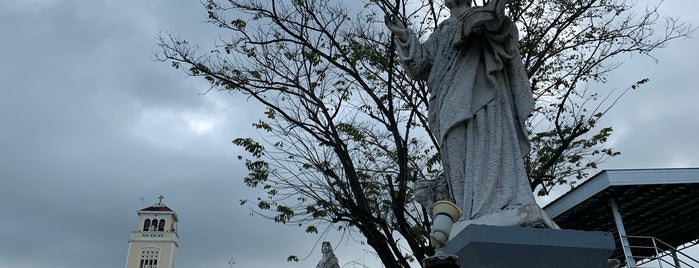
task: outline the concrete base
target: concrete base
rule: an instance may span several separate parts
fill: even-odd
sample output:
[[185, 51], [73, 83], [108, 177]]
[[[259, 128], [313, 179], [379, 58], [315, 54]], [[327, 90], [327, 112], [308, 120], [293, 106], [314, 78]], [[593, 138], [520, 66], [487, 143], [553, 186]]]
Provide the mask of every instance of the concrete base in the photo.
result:
[[615, 248], [614, 238], [610, 233], [516, 227], [503, 226], [469, 225], [451, 239], [445, 248], [445, 253], [457, 255], [460, 260], [461, 268], [510, 268], [514, 267], [525, 268], [596, 268], [605, 267], [608, 258]]
[[423, 267], [426, 268], [460, 268], [460, 262], [458, 257], [454, 255], [444, 255], [440, 256], [434, 256], [423, 259]]

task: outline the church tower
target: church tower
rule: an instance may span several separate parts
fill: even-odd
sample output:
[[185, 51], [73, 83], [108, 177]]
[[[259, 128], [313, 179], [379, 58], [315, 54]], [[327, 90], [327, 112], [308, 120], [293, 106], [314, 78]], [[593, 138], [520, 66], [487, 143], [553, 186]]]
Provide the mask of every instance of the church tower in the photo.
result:
[[129, 246], [126, 268], [174, 268], [176, 254], [179, 238], [176, 230], [178, 218], [175, 212], [163, 204], [163, 196], [161, 195], [158, 202], [152, 206], [137, 211], [138, 217], [138, 226], [136, 230], [132, 231]]

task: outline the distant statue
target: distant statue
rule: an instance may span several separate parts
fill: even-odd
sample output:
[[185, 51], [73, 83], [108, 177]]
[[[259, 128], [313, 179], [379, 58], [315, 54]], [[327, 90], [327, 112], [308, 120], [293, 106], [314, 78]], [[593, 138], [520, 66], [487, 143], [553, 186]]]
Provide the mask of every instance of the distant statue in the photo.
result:
[[416, 35], [392, 15], [386, 15], [385, 22], [389, 30], [396, 35], [397, 53], [408, 75], [415, 79], [426, 80], [430, 95], [428, 115], [430, 129], [440, 145], [440, 152], [446, 180], [452, 198], [462, 211], [461, 222], [466, 225], [473, 223], [506, 226], [530, 226], [535, 225], [558, 228], [535, 202], [523, 162], [523, 158], [530, 150], [525, 121], [534, 107], [533, 94], [520, 55], [518, 45], [518, 31], [510, 19], [503, 16], [505, 0], [491, 0], [487, 6], [471, 7], [471, 0], [445, 0], [445, 4], [451, 11], [451, 16], [440, 24], [424, 43], [420, 43]]
[[322, 259], [317, 264], [316, 268], [340, 268], [338, 261], [338, 260], [334, 254], [332, 247], [330, 243], [326, 241], [322, 243], [321, 252], [322, 250], [323, 255]]
[[605, 268], [618, 268], [620, 266], [621, 262], [619, 260], [615, 259], [608, 259], [606, 263]]

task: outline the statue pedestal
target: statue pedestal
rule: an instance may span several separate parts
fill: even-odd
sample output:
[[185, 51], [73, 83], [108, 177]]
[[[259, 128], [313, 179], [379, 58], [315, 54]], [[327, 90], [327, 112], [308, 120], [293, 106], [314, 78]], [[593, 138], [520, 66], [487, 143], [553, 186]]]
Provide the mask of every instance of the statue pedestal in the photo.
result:
[[423, 267], [426, 268], [460, 268], [460, 263], [458, 257], [454, 255], [444, 255], [440, 256], [435, 256], [429, 257], [423, 260]]
[[469, 225], [451, 239], [445, 248], [445, 253], [457, 255], [460, 260], [461, 268], [509, 268], [513, 267], [528, 268], [596, 268], [603, 267], [615, 248], [614, 239], [610, 233], [532, 228], [477, 225]]

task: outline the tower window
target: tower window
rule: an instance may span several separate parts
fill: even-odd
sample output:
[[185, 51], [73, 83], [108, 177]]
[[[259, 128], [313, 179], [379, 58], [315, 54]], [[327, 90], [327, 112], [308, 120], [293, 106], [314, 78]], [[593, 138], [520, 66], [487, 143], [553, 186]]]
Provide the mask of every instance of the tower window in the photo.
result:
[[146, 219], [144, 222], [143, 227], [143, 231], [148, 231], [151, 223], [150, 219]]
[[159, 222], [158, 229], [158, 231], [164, 231], [165, 224], [165, 220], [163, 219], [162, 218]]
[[157, 248], [144, 248], [143, 250], [142, 248], [139, 264], [139, 268], [158, 268], [159, 249]]
[[151, 222], [151, 226], [150, 231], [156, 231], [157, 229], [158, 221], [157, 219], [153, 219]]

